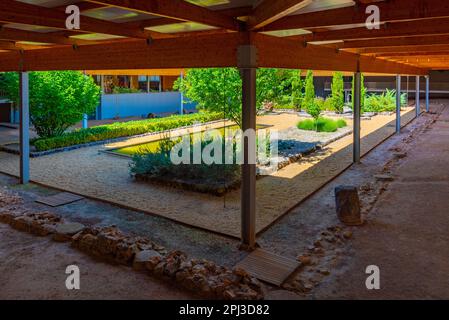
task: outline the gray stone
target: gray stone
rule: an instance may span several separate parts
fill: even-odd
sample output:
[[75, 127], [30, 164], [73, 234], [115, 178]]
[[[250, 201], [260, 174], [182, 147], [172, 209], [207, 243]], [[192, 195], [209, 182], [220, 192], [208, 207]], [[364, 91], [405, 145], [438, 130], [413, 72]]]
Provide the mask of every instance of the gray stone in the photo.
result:
[[359, 225], [363, 223], [361, 216], [360, 203], [357, 188], [353, 186], [339, 186], [335, 188], [335, 192], [336, 206], [337, 215], [340, 221], [347, 225]]
[[56, 225], [55, 230], [54, 228], [53, 240], [59, 242], [65, 242], [70, 241], [72, 236], [84, 230], [85, 228], [86, 227], [82, 224], [78, 223], [64, 223]]
[[136, 270], [142, 270], [146, 269], [146, 264], [153, 260], [157, 260], [156, 264], [159, 263], [161, 256], [157, 251], [153, 250], [144, 250], [135, 254], [134, 260], [133, 263], [133, 268]]

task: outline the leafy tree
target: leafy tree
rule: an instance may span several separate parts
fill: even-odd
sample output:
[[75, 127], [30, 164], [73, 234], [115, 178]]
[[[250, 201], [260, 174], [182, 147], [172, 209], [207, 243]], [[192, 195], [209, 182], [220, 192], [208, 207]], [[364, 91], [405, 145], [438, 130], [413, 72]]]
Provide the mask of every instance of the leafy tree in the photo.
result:
[[291, 101], [296, 110], [301, 110], [302, 104], [303, 106], [304, 95], [303, 91], [304, 87], [304, 83], [300, 75], [300, 71], [297, 71], [297, 74], [292, 76], [291, 87]]
[[[365, 105], [366, 107], [366, 88], [364, 84], [364, 77], [362, 73], [361, 76], [361, 102], [360, 100], [361, 106], [361, 110], [364, 111], [366, 110]], [[354, 83], [355, 78], [353, 76], [352, 83], [352, 109], [354, 109], [354, 105], [355, 99], [354, 101], [355, 85], [355, 81]]]
[[[183, 80], [179, 79], [174, 83], [174, 89], [179, 89], [184, 93], [185, 97], [199, 104], [197, 109], [224, 113], [225, 117], [230, 119], [241, 126], [242, 101], [242, 82], [239, 70], [235, 68], [208, 68], [204, 69], [191, 69], [187, 71]], [[259, 110], [264, 102], [273, 102], [278, 103], [286, 96], [291, 97], [292, 83], [292, 75], [299, 71], [280, 69], [257, 69], [256, 98], [256, 106]]]
[[313, 80], [313, 72], [309, 69], [306, 76], [305, 85], [305, 92], [304, 103], [306, 110], [306, 111], [313, 107], [314, 102], [315, 98], [315, 92]]
[[341, 72], [334, 72], [331, 87], [331, 92], [332, 90], [331, 96], [333, 108], [336, 112], [341, 113], [343, 112], [344, 104], [344, 83], [343, 76]]
[[[92, 78], [75, 71], [55, 71], [53, 72], [31, 72], [29, 75], [29, 82], [30, 88], [29, 92], [30, 104], [30, 119], [38, 135], [43, 138], [53, 137], [61, 135], [71, 126], [82, 120], [83, 114], [91, 114], [99, 103], [100, 89], [94, 82]], [[0, 80], [0, 86], [6, 93], [9, 99], [16, 103], [19, 103], [19, 79], [18, 74], [13, 72], [3, 74]]]

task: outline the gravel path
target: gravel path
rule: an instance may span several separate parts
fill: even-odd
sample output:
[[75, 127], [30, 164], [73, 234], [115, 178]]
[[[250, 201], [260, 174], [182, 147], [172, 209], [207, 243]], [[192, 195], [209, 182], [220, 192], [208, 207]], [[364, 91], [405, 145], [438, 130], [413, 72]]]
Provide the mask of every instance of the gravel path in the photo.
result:
[[[187, 224], [229, 235], [239, 237], [240, 233], [240, 191], [232, 191], [223, 198], [182, 190], [177, 190], [166, 187], [136, 182], [129, 176], [128, 160], [98, 152], [103, 147], [95, 146], [47, 156], [31, 159], [31, 179], [46, 185], [105, 200], [121, 205], [172, 219]], [[334, 176], [351, 164], [352, 158], [352, 136], [346, 136], [316, 153], [286, 167], [272, 175], [258, 180], [257, 185], [257, 230], [261, 231]], [[362, 152], [368, 150], [394, 132], [394, 116], [378, 116], [371, 120], [362, 122]], [[275, 128], [284, 129], [294, 126], [300, 118], [295, 115], [282, 114], [258, 118], [258, 123], [275, 125]], [[0, 171], [18, 176], [19, 156], [0, 152]], [[404, 113], [403, 121], [409, 121], [413, 116], [413, 110], [409, 109]]]

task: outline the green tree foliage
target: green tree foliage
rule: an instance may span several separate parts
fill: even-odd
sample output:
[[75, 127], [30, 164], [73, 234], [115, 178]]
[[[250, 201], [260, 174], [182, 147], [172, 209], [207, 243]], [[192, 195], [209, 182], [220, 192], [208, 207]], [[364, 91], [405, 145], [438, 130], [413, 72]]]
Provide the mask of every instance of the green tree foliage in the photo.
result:
[[330, 97], [333, 110], [339, 113], [343, 113], [344, 103], [344, 83], [343, 76], [341, 72], [334, 72], [331, 87], [332, 92]]
[[[242, 81], [240, 75], [239, 70], [235, 68], [209, 68], [205, 69], [191, 69], [187, 71], [184, 79], [178, 79], [174, 85], [174, 89], [181, 90], [188, 99], [197, 103], [200, 110], [219, 112], [223, 113], [225, 117], [230, 119], [241, 126], [241, 121], [242, 103], [241, 99], [242, 93]], [[257, 69], [257, 81], [256, 106], [259, 110], [264, 102], [284, 103], [288, 99], [287, 103], [291, 103], [293, 86], [292, 83], [299, 74], [299, 70], [275, 69], [267, 69]]]
[[[31, 72], [29, 75], [30, 119], [38, 135], [43, 138], [58, 136], [62, 135], [69, 127], [82, 120], [83, 114], [91, 114], [99, 103], [100, 89], [94, 82], [92, 78], [84, 75], [80, 72], [72, 71], [57, 71], [55, 72]], [[19, 81], [17, 73], [12, 72], [3, 74], [0, 80], [0, 86], [6, 93], [9, 99], [16, 103], [19, 103]]]
[[306, 109], [307, 112], [309, 112], [308, 109], [313, 108], [314, 103], [315, 99], [315, 92], [313, 80], [313, 73], [310, 69], [309, 71], [308, 69], [305, 82], [305, 90], [304, 105]]
[[302, 104], [303, 106], [304, 94], [304, 82], [301, 78], [300, 73], [300, 71], [297, 71], [292, 77], [291, 86], [292, 90], [291, 95], [291, 103], [294, 107], [297, 110], [301, 110]]
[[[364, 77], [362, 73], [361, 76], [361, 108], [362, 112], [366, 112], [366, 107], [365, 109], [366, 103], [366, 88], [364, 84]], [[353, 76], [352, 83], [352, 109], [354, 109], [354, 99], [355, 85], [354, 78]]]

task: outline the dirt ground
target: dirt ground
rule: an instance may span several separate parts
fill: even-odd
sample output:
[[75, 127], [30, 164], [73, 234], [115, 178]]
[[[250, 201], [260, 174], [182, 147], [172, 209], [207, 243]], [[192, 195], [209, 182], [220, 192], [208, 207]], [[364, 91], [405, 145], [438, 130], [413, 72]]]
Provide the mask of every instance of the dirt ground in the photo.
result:
[[[364, 157], [361, 164], [353, 166], [290, 212], [258, 237], [261, 247], [286, 257], [295, 258], [307, 252], [328, 228], [339, 224], [335, 214], [334, 189], [337, 185], [353, 185], [359, 187], [363, 211], [366, 215], [366, 225], [343, 229], [351, 231], [353, 237], [342, 242], [324, 243], [322, 253], [312, 254], [312, 266], [298, 270], [285, 285], [285, 290], [269, 291], [267, 298], [310, 299], [380, 299], [414, 299], [449, 298], [447, 232], [449, 226], [447, 193], [449, 185], [449, 174], [447, 170], [449, 126], [449, 101], [432, 101], [430, 114], [424, 114]], [[21, 233], [0, 224], [0, 286], [6, 290], [0, 291], [0, 298], [118, 298], [188, 298], [188, 295], [123, 267], [105, 265], [67, 247]], [[126, 232], [146, 236], [170, 249], [181, 249], [193, 257], [206, 258], [230, 267], [246, 255], [237, 249], [238, 241], [141, 213], [86, 199], [54, 210], [65, 218], [91, 225], [115, 224]], [[87, 275], [86, 292], [78, 297], [66, 292], [64, 267], [76, 261], [81, 265], [82, 280]], [[38, 195], [55, 193], [51, 189], [31, 184], [25, 187], [17, 185], [15, 179], [0, 175], [0, 184], [18, 192], [27, 199], [28, 204], [34, 206], [33, 199]], [[367, 265], [378, 265], [381, 273], [381, 291], [368, 291], [365, 286]], [[394, 177], [394, 182], [376, 182], [375, 174], [389, 173]], [[395, 156], [395, 152], [407, 154], [403, 159]]]
[[[432, 124], [413, 139], [407, 139], [398, 145], [408, 156], [396, 164], [392, 163], [388, 165], [395, 178], [379, 198], [369, 216], [366, 226], [354, 229], [354, 240], [350, 247], [349, 253], [342, 261], [334, 278], [320, 286], [314, 294], [314, 298], [418, 299], [449, 299], [449, 282], [447, 276], [449, 272], [449, 235], [447, 231], [449, 227], [449, 173], [448, 169], [449, 149], [449, 108], [446, 104], [440, 116], [435, 118], [436, 122]], [[367, 275], [363, 272], [368, 265], [376, 265], [380, 268], [381, 282], [381, 289], [370, 291], [366, 289], [365, 282]]]
[[[222, 197], [147, 183], [136, 182], [129, 174], [129, 159], [98, 152], [108, 147], [114, 147], [146, 141], [149, 137], [143, 138], [130, 138], [123, 142], [108, 145], [88, 147], [30, 159], [30, 175], [32, 180], [48, 186], [69, 191], [171, 219], [186, 224], [238, 238], [240, 234], [240, 190], [231, 191]], [[257, 200], [257, 213], [256, 228], [258, 232], [267, 227], [286, 212], [336, 175], [352, 164], [352, 136], [350, 135], [328, 145], [322, 150], [304, 158], [268, 176], [258, 179], [256, 186]], [[362, 154], [376, 145], [393, 133], [395, 115], [380, 115], [368, 120], [363, 120], [361, 126], [361, 142]], [[258, 117], [258, 123], [265, 124], [281, 129], [294, 126], [301, 118], [296, 114], [280, 114]], [[0, 171], [18, 176], [19, 156], [0, 151]], [[402, 113], [402, 120], [405, 124], [414, 117], [414, 108], [405, 108]], [[154, 135], [151, 139], [159, 138]]]
[[[94, 260], [86, 255], [71, 248], [66, 244], [53, 242], [50, 238], [40, 238], [14, 230], [7, 225], [0, 224], [0, 299], [149, 299], [153, 300], [190, 299], [196, 298], [181, 290], [151, 278], [145, 274], [135, 272], [129, 268], [121, 266], [108, 264]], [[65, 285], [66, 277], [65, 271], [68, 265], [77, 265], [80, 269], [80, 290], [68, 290]]]

